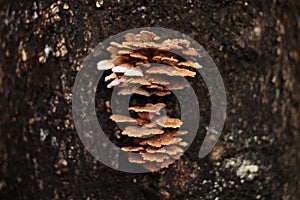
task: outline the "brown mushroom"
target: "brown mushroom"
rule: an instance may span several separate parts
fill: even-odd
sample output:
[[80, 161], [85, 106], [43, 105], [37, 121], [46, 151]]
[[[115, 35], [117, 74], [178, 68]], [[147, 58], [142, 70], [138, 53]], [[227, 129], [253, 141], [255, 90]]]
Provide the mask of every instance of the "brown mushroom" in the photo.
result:
[[[117, 95], [125, 95], [138, 94], [144, 96], [150, 97], [150, 95], [163, 97], [170, 94], [174, 90], [180, 90], [191, 86], [186, 82], [182, 81], [177, 77], [195, 77], [196, 73], [193, 69], [203, 68], [200, 64], [196, 62], [188, 60], [183, 60], [184, 56], [177, 55], [176, 53], [192, 56], [200, 56], [196, 50], [190, 47], [190, 42], [183, 39], [172, 39], [162, 40], [157, 34], [144, 30], [137, 33], [127, 33], [124, 38], [124, 42], [118, 42], [112, 41], [107, 49], [111, 54], [111, 60], [104, 60], [97, 63], [97, 70], [110, 70], [111, 74], [105, 77], [104, 81], [108, 82], [107, 87], [112, 88], [117, 86], [121, 87]], [[120, 135], [127, 135], [119, 138], [131, 141], [131, 145], [122, 146], [121, 150], [128, 152], [137, 152], [129, 154], [128, 161], [132, 163], [142, 164], [144, 168], [154, 172], [170, 165], [183, 154], [183, 148], [189, 145], [181, 138], [189, 132], [176, 130], [181, 127], [183, 122], [179, 119], [166, 116], [160, 116], [162, 108], [167, 106], [163, 103], [156, 104], [148, 103], [143, 105], [129, 107], [128, 110], [134, 112], [134, 118], [121, 115], [111, 115], [110, 119], [116, 122], [124, 122], [131, 123], [131, 125], [127, 125]], [[149, 64], [152, 62], [161, 64]]]

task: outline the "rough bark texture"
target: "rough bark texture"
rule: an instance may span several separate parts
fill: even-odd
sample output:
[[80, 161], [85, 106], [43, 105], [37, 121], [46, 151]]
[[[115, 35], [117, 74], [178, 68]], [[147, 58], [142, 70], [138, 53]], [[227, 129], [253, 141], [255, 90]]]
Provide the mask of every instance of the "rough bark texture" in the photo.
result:
[[[298, 0], [289, 1], [277, 0], [269, 1], [202, 1], [198, 0], [178, 1], [142, 1], [122, 0], [104, 1], [103, 5], [90, 0], [70, 1], [12, 1], [2, 0], [0, 4], [0, 116], [0, 199], [7, 199], [162, 199], [285, 199], [298, 199], [300, 195], [300, 166], [299, 109], [300, 92], [299, 54], [300, 4]], [[72, 119], [70, 96], [77, 71], [85, 58], [96, 45], [111, 35], [130, 29], [145, 26], [157, 26], [174, 29], [190, 36], [204, 46], [216, 63], [226, 85], [228, 107], [226, 123], [220, 140], [214, 150], [208, 157], [198, 160], [197, 155], [209, 116], [209, 99], [203, 100], [201, 107], [201, 119], [203, 123], [198, 130], [199, 138], [181, 159], [169, 168], [155, 174], [128, 174], [112, 170], [95, 160], [85, 149], [76, 133]], [[193, 82], [194, 86], [204, 87], [203, 83]], [[105, 104], [105, 99], [99, 99], [99, 105]], [[204, 94], [198, 99], [207, 98]], [[112, 125], [104, 120], [103, 124]]]

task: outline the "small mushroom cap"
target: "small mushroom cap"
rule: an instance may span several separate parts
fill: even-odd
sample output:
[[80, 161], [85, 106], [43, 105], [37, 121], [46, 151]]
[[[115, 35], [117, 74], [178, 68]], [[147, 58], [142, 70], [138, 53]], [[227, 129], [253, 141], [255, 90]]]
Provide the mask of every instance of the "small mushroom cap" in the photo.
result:
[[162, 66], [154, 67], [152, 67], [146, 71], [146, 73], [151, 74], [165, 74], [171, 76], [176, 76], [177, 74], [176, 70], [172, 67], [163, 65]]
[[111, 43], [110, 41], [110, 46], [112, 46], [118, 48], [122, 48], [123, 46], [123, 45], [118, 43], [114, 41], [112, 41]]
[[143, 159], [147, 161], [154, 162], [162, 162], [170, 157], [166, 154], [160, 153], [141, 153]]
[[118, 65], [120, 66], [116, 66], [112, 68], [112, 71], [116, 73], [123, 73], [127, 72], [130, 68], [125, 65]]
[[118, 93], [118, 95], [127, 95], [136, 94], [149, 97], [150, 95], [150, 93], [146, 90], [140, 87], [136, 89], [129, 87], [124, 87], [126, 88], [122, 88]]
[[121, 82], [121, 80], [117, 78], [115, 79], [107, 85], [107, 88], [112, 88], [119, 85]]
[[117, 54], [120, 55], [127, 56], [133, 51], [125, 49], [122, 49], [118, 51]]
[[147, 56], [144, 56], [144, 55], [137, 52], [132, 52], [131, 54], [130, 52], [130, 57], [139, 59], [144, 60], [148, 60]]
[[129, 57], [124, 55], [120, 55], [122, 56], [117, 56], [112, 59], [112, 62], [115, 66], [120, 65], [127, 62], [129, 59]]
[[179, 76], [188, 77], [195, 77], [196, 76], [196, 72], [191, 71], [187, 69], [180, 68], [176, 68], [176, 70]]
[[172, 158], [176, 160], [180, 158], [183, 154], [184, 153], [178, 153], [174, 155], [171, 155]]
[[177, 136], [182, 136], [188, 134], [188, 131], [177, 131], [177, 135], [176, 133]]
[[153, 128], [158, 126], [157, 122], [155, 120], [154, 122], [149, 123], [142, 125], [146, 128]]
[[154, 90], [150, 92], [150, 95], [163, 96], [165, 96], [171, 94], [171, 92], [167, 90]]
[[147, 85], [146, 88], [151, 89], [164, 90], [162, 91], [169, 90], [163, 86], [157, 84], [153, 84], [151, 85]]
[[151, 120], [144, 118], [143, 118], [139, 117], [141, 118], [136, 118], [137, 122], [135, 123], [145, 128], [156, 128], [154, 127], [149, 127], [145, 125], [149, 124], [149, 121]]
[[174, 137], [172, 141], [171, 140], [170, 144], [180, 144], [178, 143], [182, 142], [183, 139], [179, 137]]
[[104, 81], [107, 82], [108, 82], [117, 78], [117, 74], [116, 73], [112, 73], [108, 76], [106, 76]]
[[123, 48], [132, 49], [130, 50], [134, 49], [147, 48], [147, 44], [146, 43], [137, 41], [138, 42], [123, 42], [122, 45], [124, 46], [122, 46]]
[[169, 145], [165, 147], [164, 147], [166, 151], [167, 154], [172, 155], [177, 155], [178, 153], [182, 153], [184, 152], [183, 149], [182, 149], [179, 147], [175, 145]]
[[111, 60], [102, 60], [98, 62], [97, 65], [97, 70], [106, 70], [110, 69], [114, 67], [114, 65]]
[[180, 119], [174, 118], [170, 118], [166, 116], [162, 116], [164, 117], [161, 117], [156, 120], [157, 124], [161, 126], [161, 127], [168, 128], [178, 128], [182, 125], [182, 121]]
[[144, 150], [144, 148], [140, 146], [136, 147], [132, 146], [125, 146], [127, 147], [122, 147], [121, 150], [128, 152], [136, 152]]
[[182, 148], [181, 148], [176, 145], [172, 144], [161, 148], [155, 147], [148, 147], [146, 148], [146, 152], [151, 153], [162, 153], [173, 156], [179, 154], [177, 153], [182, 153], [184, 152]]
[[151, 84], [148, 80], [143, 77], [138, 77], [134, 78], [131, 78], [126, 81], [126, 83], [137, 84], [146, 85], [150, 85]]
[[156, 172], [160, 170], [161, 168], [154, 163], [150, 162], [147, 163], [143, 165], [145, 169], [149, 170], [151, 172]]
[[199, 69], [203, 67], [198, 63], [196, 61], [195, 63], [191, 61], [184, 61], [177, 64], [179, 65], [177, 66], [190, 68]]
[[195, 77], [196, 73], [186, 69], [168, 66], [163, 65], [158, 67], [153, 67], [147, 70], [146, 71], [147, 74], [161, 74], [171, 76], [184, 76]]
[[147, 79], [153, 84], [158, 84], [163, 85], [165, 86], [170, 84], [169, 81], [165, 80], [167, 79], [161, 76], [155, 75], [151, 75], [153, 76], [148, 76]]
[[145, 68], [149, 68], [150, 66], [150, 64], [143, 60], [144, 61], [137, 61], [135, 64], [137, 68], [139, 66]]
[[177, 43], [183, 47], [188, 48], [190, 47], [190, 42], [184, 39], [176, 39]]
[[175, 82], [173, 81], [166, 87], [170, 90], [179, 90], [190, 87], [191, 86], [187, 83], [182, 81], [177, 82], [179, 81]]
[[178, 61], [178, 59], [171, 57], [165, 57], [167, 56], [163, 57], [162, 56], [161, 61], [162, 61], [166, 63], [177, 63]]
[[161, 147], [165, 145], [169, 145], [172, 142], [174, 135], [171, 131], [170, 133], [165, 133], [161, 135], [157, 135], [153, 136], [150, 138], [148, 138], [140, 142], [140, 145], [149, 145], [155, 147]]
[[175, 159], [170, 158], [163, 161], [164, 162], [159, 163], [159, 165], [161, 168], [165, 168], [169, 167], [169, 165], [173, 164], [175, 161]]
[[163, 103], [159, 103], [155, 104], [148, 103], [144, 106], [136, 106], [130, 107], [127, 109], [137, 112], [143, 112], [152, 113], [159, 114], [159, 111], [163, 108], [167, 106]]
[[183, 48], [182, 53], [189, 56], [199, 56], [198, 52], [196, 50], [192, 48], [186, 48], [188, 49], [184, 49]]
[[151, 153], [165, 153], [165, 150], [160, 150], [164, 148], [154, 147], [150, 147], [152, 146], [146, 148], [146, 152]]
[[107, 51], [111, 53], [112, 54], [117, 54], [119, 52], [119, 48], [113, 46], [109, 46], [107, 49]]
[[143, 164], [147, 162], [142, 158], [142, 156], [140, 154], [134, 153], [132, 153], [128, 155], [128, 161], [132, 163]]
[[151, 114], [148, 112], [139, 112], [137, 113], [140, 118], [147, 121], [148, 122], [149, 121], [150, 123], [152, 116], [153, 118], [153, 114]]
[[140, 39], [144, 41], [148, 41], [159, 40], [160, 38], [159, 36], [152, 32], [143, 30], [144, 31], [141, 31], [139, 35]]
[[127, 135], [131, 137], [140, 137], [144, 136], [153, 135], [163, 134], [165, 132], [162, 130], [158, 129], [154, 129], [140, 128], [133, 126], [130, 126], [126, 127], [122, 133], [122, 135]]
[[122, 115], [114, 114], [110, 116], [110, 118], [112, 121], [119, 122], [125, 122], [132, 123], [136, 123], [136, 119], [126, 116]]
[[124, 77], [114, 79], [114, 80], [110, 82], [107, 86], [107, 88], [112, 88], [119, 85], [127, 80], [127, 77], [122, 76]]
[[143, 73], [140, 69], [136, 68], [131, 68], [131, 69], [125, 72], [124, 75], [127, 76], [137, 76], [142, 77], [143, 75]]
[[131, 33], [127, 33], [125, 36], [125, 41], [130, 42], [138, 42], [139, 40], [138, 36], [137, 38], [135, 34]]
[[162, 46], [166, 47], [173, 50], [182, 50], [183, 48], [182, 46], [178, 44], [178, 40], [174, 39], [169, 39], [165, 40], [162, 44]]
[[179, 141], [178, 145], [184, 147], [188, 146], [188, 143], [184, 141], [180, 142]]
[[152, 57], [152, 60], [158, 62], [162, 60], [160, 59], [164, 56], [160, 55], [156, 55]]

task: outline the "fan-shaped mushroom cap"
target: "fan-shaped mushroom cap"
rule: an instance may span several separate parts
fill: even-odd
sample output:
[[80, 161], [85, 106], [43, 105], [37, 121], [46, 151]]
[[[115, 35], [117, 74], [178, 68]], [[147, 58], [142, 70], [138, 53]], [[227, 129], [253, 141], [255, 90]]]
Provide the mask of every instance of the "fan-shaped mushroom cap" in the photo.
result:
[[147, 56], [144, 56], [144, 55], [137, 52], [132, 52], [131, 54], [130, 52], [130, 57], [143, 60], [148, 60]]
[[131, 137], [141, 137], [150, 135], [154, 135], [163, 134], [164, 132], [163, 130], [157, 129], [153, 129], [141, 128], [133, 126], [130, 126], [126, 127], [122, 133], [122, 135], [127, 135]]
[[183, 149], [182, 149], [179, 147], [175, 145], [169, 145], [163, 148], [165, 149], [167, 154], [172, 155], [177, 155], [178, 153], [182, 153], [184, 152]]
[[112, 62], [111, 60], [102, 60], [98, 62], [97, 65], [97, 70], [107, 70], [113, 68], [115, 66]]
[[168, 85], [170, 84], [169, 81], [166, 80], [166, 78], [156, 75], [151, 75], [153, 76], [149, 76], [147, 77], [148, 81], [149, 81], [153, 84], [158, 84], [162, 85], [166, 86], [164, 85]]
[[104, 81], [107, 82], [113, 80], [117, 78], [117, 74], [116, 73], [112, 73], [108, 76], [106, 76]]
[[137, 84], [146, 85], [150, 85], [151, 84], [148, 80], [143, 77], [138, 77], [134, 78], [131, 78], [126, 81], [126, 83]]
[[125, 122], [132, 123], [136, 123], [136, 119], [126, 116], [122, 115], [114, 114], [110, 116], [110, 118], [112, 121], [119, 122]]
[[167, 106], [163, 103], [159, 103], [155, 104], [148, 103], [144, 106], [136, 106], [130, 107], [127, 109], [137, 112], [145, 112], [159, 114], [159, 111], [163, 108]]
[[155, 172], [160, 170], [161, 168], [154, 163], [150, 162], [147, 163], [143, 165], [145, 169], [147, 169], [151, 172]]
[[143, 73], [140, 69], [136, 68], [131, 68], [131, 69], [125, 72], [124, 75], [127, 76], [137, 76], [142, 77], [143, 75]]
[[128, 42], [138, 42], [139, 40], [138, 36], [137, 38], [135, 34], [131, 33], [127, 33], [125, 36], [125, 40]]
[[147, 162], [142, 158], [143, 157], [139, 154], [135, 153], [131, 153], [130, 155], [129, 153], [128, 160], [128, 161], [132, 163], [143, 164]]
[[155, 147], [160, 147], [165, 145], [169, 145], [172, 142], [174, 135], [173, 133], [165, 133], [161, 135], [157, 135], [150, 137], [152, 138], [148, 138], [143, 141], [140, 142], [140, 145], [149, 145]]
[[115, 66], [120, 65], [127, 62], [129, 59], [129, 57], [124, 55], [120, 55], [122, 56], [117, 56], [112, 59], [112, 62]]
[[146, 90], [140, 87], [135, 89], [131, 87], [125, 87], [121, 89], [118, 93], [118, 95], [126, 95], [137, 94], [149, 97], [150, 95], [150, 93]]
[[159, 40], [160, 38], [159, 36], [154, 33], [149, 31], [144, 31], [144, 30], [140, 32], [139, 37], [140, 39], [144, 41], [148, 41]]
[[196, 50], [192, 48], [186, 48], [188, 49], [184, 49], [183, 48], [182, 53], [189, 56], [199, 56], [198, 52]]
[[112, 68], [112, 72], [119, 73], [124, 73], [129, 70], [129, 68], [119, 65], [120, 66], [116, 66]]
[[150, 91], [150, 95], [163, 96], [165, 96], [171, 94], [171, 92], [167, 90], [152, 90], [154, 91]]
[[166, 154], [160, 153], [139, 153], [141, 154], [143, 159], [147, 161], [154, 162], [161, 162], [169, 158], [170, 157]]
[[179, 62], [177, 65], [181, 67], [191, 68], [198, 69], [202, 68], [202, 67], [199, 63], [195, 62], [195, 63], [191, 61], [182, 61], [184, 62]]
[[161, 61], [167, 63], [177, 63], [178, 61], [178, 59], [171, 57], [169, 57], [165, 56], [161, 58]]
[[164, 66], [155, 67], [149, 68], [151, 69], [146, 70], [146, 73], [151, 74], [164, 74], [170, 76], [186, 76], [193, 77], [197, 74], [196, 73], [186, 69], [181, 68], [177, 68], [169, 66], [168, 66], [162, 65]]
[[140, 146], [136, 147], [132, 146], [125, 146], [127, 147], [122, 147], [121, 150], [128, 152], [136, 152], [144, 150], [144, 148]]
[[179, 128], [182, 124], [181, 120], [176, 118], [170, 118], [166, 116], [162, 116], [164, 117], [161, 117], [156, 120], [157, 124], [165, 128]]
[[177, 144], [183, 147], [189, 146], [188, 145], [188, 143], [184, 141], [180, 142]]

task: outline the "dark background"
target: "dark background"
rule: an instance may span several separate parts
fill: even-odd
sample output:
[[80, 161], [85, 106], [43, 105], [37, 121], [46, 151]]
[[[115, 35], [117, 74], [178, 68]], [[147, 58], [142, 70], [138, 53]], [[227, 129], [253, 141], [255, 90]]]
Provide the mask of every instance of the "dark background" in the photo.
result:
[[[298, 0], [234, 1], [189, 0], [185, 1], [140, 1], [106, 0], [98, 9], [95, 2], [90, 0], [68, 1], [14, 1], [0, 0], [0, 127], [0, 199], [179, 199], [300, 199], [299, 107], [300, 91], [299, 54], [300, 4]], [[125, 30], [148, 26], [155, 26], [173, 29], [191, 36], [205, 48], [217, 64], [227, 90], [227, 116], [224, 129], [220, 140], [211, 154], [202, 160], [197, 158], [200, 142], [196, 140], [183, 157], [168, 169], [152, 174], [128, 174], [111, 169], [96, 161], [85, 149], [76, 133], [72, 119], [71, 102], [72, 87], [77, 73], [84, 59], [98, 43], [110, 36]], [[239, 174], [245, 166], [258, 166], [258, 172], [248, 172], [244, 175]], [[198, 134], [205, 134], [205, 130], [199, 129]], [[209, 112], [204, 110], [204, 117]]]

